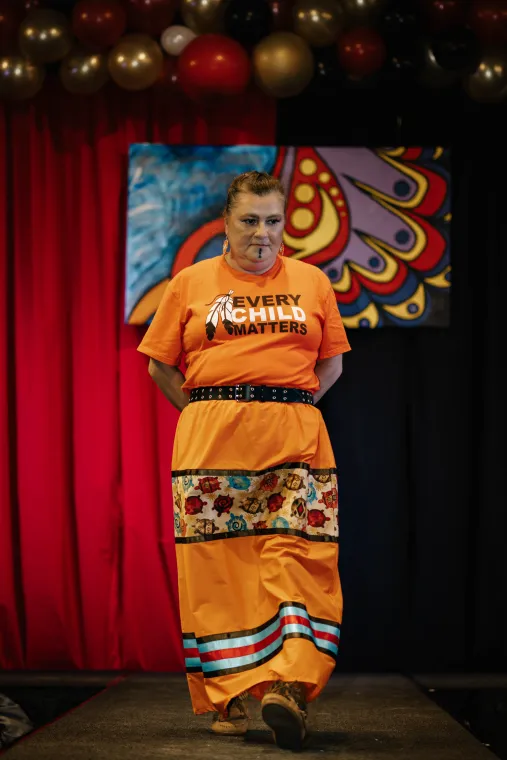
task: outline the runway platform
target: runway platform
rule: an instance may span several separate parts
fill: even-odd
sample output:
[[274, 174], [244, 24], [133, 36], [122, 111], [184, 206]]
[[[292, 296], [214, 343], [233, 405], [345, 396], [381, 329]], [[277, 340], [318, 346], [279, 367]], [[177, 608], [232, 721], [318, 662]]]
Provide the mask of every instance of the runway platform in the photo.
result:
[[[139, 675], [110, 677], [106, 687], [92, 674], [87, 681], [80, 674], [64, 676], [40, 676], [37, 682], [41, 687], [69, 686], [75, 681], [97, 687], [95, 695], [50, 723], [42, 726], [20, 740], [3, 754], [10, 760], [144, 760], [165, 758], [259, 760], [292, 756], [274, 745], [269, 731], [262, 721], [258, 702], [249, 700], [254, 719], [246, 738], [218, 738], [209, 732], [211, 715], [195, 716], [192, 712], [185, 679], [182, 675]], [[309, 739], [301, 755], [309, 759], [338, 758], [346, 760], [493, 760], [496, 756], [425, 693], [425, 684], [399, 675], [334, 675], [320, 699], [309, 706]], [[8, 692], [14, 677], [4, 673], [0, 678], [0, 691]], [[15, 680], [16, 688], [33, 681], [29, 673]]]

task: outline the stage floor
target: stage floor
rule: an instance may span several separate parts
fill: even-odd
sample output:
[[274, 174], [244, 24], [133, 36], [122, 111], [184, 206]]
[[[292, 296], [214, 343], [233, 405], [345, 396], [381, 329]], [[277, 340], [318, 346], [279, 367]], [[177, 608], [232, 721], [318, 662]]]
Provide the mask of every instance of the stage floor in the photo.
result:
[[[269, 731], [260, 718], [259, 702], [249, 700], [254, 719], [246, 738], [217, 738], [208, 732], [212, 715], [194, 716], [191, 710], [185, 677], [181, 675], [135, 675], [100, 681], [100, 675], [84, 678], [82, 674], [35, 676], [29, 673], [16, 676], [3, 673], [0, 678], [0, 691], [7, 694], [28, 684], [54, 689], [59, 683], [62, 689], [75, 683], [99, 690], [108, 681], [109, 686], [48, 725], [44, 725], [17, 742], [4, 754], [11, 760], [135, 760], [155, 758], [231, 758], [253, 758], [265, 760], [291, 755], [274, 746]], [[345, 760], [494, 760], [496, 756], [425, 693], [426, 688], [438, 683], [440, 688], [445, 680], [439, 682], [427, 675], [416, 682], [399, 675], [347, 675], [334, 675], [320, 699], [309, 706], [309, 723], [310, 733], [304, 755], [309, 760], [328, 757]]]

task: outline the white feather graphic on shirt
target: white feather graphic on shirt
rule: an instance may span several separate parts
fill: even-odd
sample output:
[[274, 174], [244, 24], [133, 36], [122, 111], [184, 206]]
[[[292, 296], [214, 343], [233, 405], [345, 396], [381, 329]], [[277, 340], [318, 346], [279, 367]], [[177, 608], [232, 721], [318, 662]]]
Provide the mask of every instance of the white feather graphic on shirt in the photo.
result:
[[223, 301], [221, 308], [221, 316], [223, 324], [228, 334], [233, 334], [233, 329], [232, 312], [233, 302], [231, 296], [233, 292], [232, 289], [228, 295]]
[[231, 296], [234, 290], [230, 290], [228, 294], [218, 296], [213, 299], [206, 321], [206, 333], [208, 340], [212, 340], [215, 334], [219, 318], [220, 317], [225, 328], [228, 334], [232, 334], [233, 330], [232, 313], [232, 308], [233, 302]]

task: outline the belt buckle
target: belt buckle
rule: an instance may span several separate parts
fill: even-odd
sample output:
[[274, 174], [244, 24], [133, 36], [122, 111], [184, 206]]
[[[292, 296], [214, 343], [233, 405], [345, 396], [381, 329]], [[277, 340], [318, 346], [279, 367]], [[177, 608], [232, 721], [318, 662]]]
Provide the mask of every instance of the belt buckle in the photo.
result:
[[241, 390], [241, 385], [237, 385], [235, 386], [234, 387], [234, 399], [237, 403], [238, 402], [243, 400], [243, 396], [240, 396], [239, 394]]
[[261, 402], [265, 401], [265, 390], [266, 386], [262, 385], [257, 385], [255, 386], [251, 385], [247, 385], [245, 391], [244, 401], [257, 401]]
[[245, 385], [245, 394], [243, 398], [244, 401], [248, 402], [258, 400], [255, 394], [256, 388], [250, 384]]

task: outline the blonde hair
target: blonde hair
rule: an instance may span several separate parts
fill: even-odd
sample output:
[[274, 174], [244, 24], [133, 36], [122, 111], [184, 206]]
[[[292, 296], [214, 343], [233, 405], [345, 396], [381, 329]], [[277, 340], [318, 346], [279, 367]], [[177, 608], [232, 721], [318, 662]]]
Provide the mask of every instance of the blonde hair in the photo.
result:
[[238, 194], [242, 192], [249, 192], [259, 196], [263, 196], [273, 192], [277, 192], [284, 198], [284, 208], [287, 204], [287, 197], [282, 182], [277, 178], [265, 172], [254, 171], [250, 171], [241, 174], [236, 177], [228, 188], [226, 204], [224, 211], [224, 216], [228, 215], [235, 204]]

